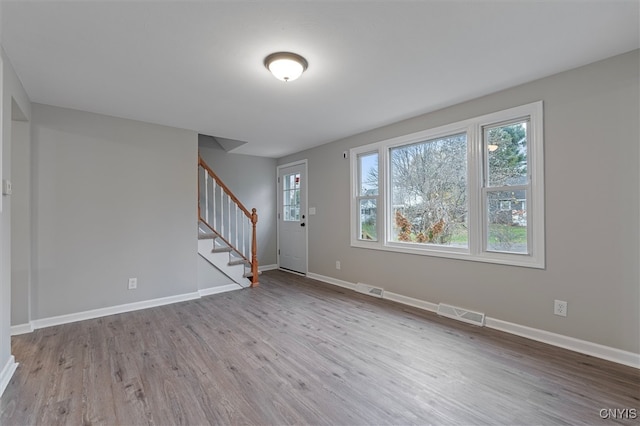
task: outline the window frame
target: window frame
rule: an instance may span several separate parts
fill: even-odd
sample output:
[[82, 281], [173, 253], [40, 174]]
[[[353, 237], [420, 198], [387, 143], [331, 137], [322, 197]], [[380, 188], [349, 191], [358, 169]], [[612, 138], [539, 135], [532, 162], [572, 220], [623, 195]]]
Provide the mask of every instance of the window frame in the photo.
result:
[[[543, 101], [538, 101], [453, 123], [352, 148], [350, 152], [351, 186], [351, 200], [350, 213], [351, 217], [350, 240], [352, 247], [483, 262], [545, 269], [544, 181]], [[461, 133], [467, 134], [467, 166], [468, 244], [467, 248], [392, 241], [392, 208], [390, 200], [390, 149], [397, 147], [454, 135]], [[518, 120], [528, 120], [527, 137], [527, 185], [519, 185], [526, 189], [527, 223], [527, 237], [528, 253], [489, 251], [487, 247], [488, 230], [487, 223], [487, 194], [496, 189], [487, 185], [485, 176], [488, 165], [486, 143], [483, 129]], [[358, 239], [360, 209], [359, 204], [359, 156], [378, 152], [377, 241]]]

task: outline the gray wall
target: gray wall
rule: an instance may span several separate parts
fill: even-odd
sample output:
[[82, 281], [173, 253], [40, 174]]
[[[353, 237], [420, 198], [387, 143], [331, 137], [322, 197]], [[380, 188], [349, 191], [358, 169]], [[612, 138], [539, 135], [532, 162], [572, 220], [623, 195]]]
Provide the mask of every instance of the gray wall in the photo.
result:
[[[31, 181], [30, 176], [31, 172], [30, 159], [31, 152], [30, 133], [30, 122], [14, 119], [20, 114], [15, 114], [12, 123], [12, 136], [10, 141], [11, 149], [11, 175], [12, 185], [11, 206], [11, 325], [27, 324], [30, 320], [31, 255], [32, 246], [31, 241], [31, 209], [30, 205], [31, 189]], [[17, 107], [14, 102], [13, 108], [15, 112]]]
[[[189, 131], [56, 107], [34, 104], [32, 122], [34, 255], [33, 259], [32, 320], [197, 291], [197, 229], [196, 224], [197, 198], [197, 133]], [[138, 277], [138, 290], [127, 290], [128, 277]]]
[[206, 137], [202, 137], [199, 146], [200, 154], [204, 160], [248, 209], [256, 208], [258, 215], [257, 235], [258, 245], [258, 262], [260, 266], [277, 264], [276, 207], [276, 159], [228, 153], [218, 146], [207, 142]]
[[[11, 197], [1, 196], [2, 208], [0, 215], [0, 344], [0, 372], [4, 368], [11, 356], [11, 340], [10, 336], [11, 314]], [[2, 168], [1, 174], [3, 179], [12, 179], [11, 172], [11, 165], [12, 115], [12, 105], [13, 101], [20, 109], [25, 119], [29, 119], [31, 115], [31, 106], [27, 96], [17, 76], [4, 52], [0, 46], [0, 54], [3, 63], [1, 76], [2, 80], [1, 100], [2, 104], [1, 112], [2, 134], [0, 150], [2, 157], [0, 164]]]
[[[443, 302], [484, 312], [491, 317], [640, 354], [639, 199], [639, 54], [635, 51], [629, 53], [375, 130], [279, 159], [279, 165], [307, 157], [309, 176], [309, 207], [317, 207], [317, 214], [309, 219], [309, 272], [354, 283], [362, 282], [383, 287], [389, 291], [435, 303]], [[349, 160], [342, 159], [342, 152], [350, 148], [540, 100], [544, 100], [547, 270], [541, 270], [378, 251], [349, 247]], [[568, 318], [553, 316], [553, 299], [568, 300]], [[341, 270], [335, 270], [335, 260], [341, 260]]]
[[234, 281], [229, 278], [206, 260], [202, 257], [198, 255], [197, 258], [197, 271], [198, 289], [203, 290], [215, 287], [226, 286], [224, 285], [234, 284]]

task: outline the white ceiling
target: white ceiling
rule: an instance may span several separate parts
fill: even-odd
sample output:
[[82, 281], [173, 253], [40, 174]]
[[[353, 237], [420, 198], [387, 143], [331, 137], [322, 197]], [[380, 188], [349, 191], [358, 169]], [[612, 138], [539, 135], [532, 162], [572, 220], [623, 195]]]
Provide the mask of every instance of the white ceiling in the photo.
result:
[[[639, 0], [476, 1], [252, 1], [2, 1], [2, 44], [32, 101], [193, 130], [220, 138], [248, 142], [233, 152], [263, 156], [278, 157], [365, 131], [631, 50], [639, 48]], [[298, 81], [286, 83], [276, 80], [263, 66], [264, 56], [283, 50], [299, 53], [309, 61], [309, 68]]]

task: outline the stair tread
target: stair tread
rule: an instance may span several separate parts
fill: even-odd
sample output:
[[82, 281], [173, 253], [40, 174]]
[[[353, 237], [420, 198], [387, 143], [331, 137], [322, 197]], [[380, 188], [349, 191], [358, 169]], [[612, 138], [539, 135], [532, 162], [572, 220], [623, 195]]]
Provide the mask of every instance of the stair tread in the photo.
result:
[[227, 247], [221, 246], [223, 247], [217, 247], [212, 249], [211, 252], [213, 253], [230, 252], [233, 250], [231, 247]]
[[216, 235], [212, 234], [199, 234], [198, 237], [198, 239], [215, 239], [216, 237]]

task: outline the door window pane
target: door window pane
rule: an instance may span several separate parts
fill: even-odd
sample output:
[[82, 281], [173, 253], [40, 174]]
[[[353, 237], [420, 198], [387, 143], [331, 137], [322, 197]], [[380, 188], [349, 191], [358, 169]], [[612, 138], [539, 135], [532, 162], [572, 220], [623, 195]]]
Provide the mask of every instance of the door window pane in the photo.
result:
[[285, 175], [283, 181], [283, 221], [300, 221], [300, 173]]

